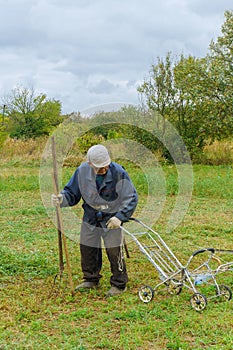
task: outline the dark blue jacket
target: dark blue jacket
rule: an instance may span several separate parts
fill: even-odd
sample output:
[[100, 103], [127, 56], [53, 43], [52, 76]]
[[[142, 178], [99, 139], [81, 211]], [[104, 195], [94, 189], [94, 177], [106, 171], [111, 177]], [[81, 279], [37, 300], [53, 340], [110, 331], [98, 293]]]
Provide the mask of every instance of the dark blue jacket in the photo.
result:
[[126, 222], [132, 215], [137, 205], [138, 197], [136, 190], [126, 171], [119, 164], [112, 162], [110, 163], [109, 168], [99, 189], [96, 186], [96, 175], [90, 165], [86, 161], [78, 167], [62, 192], [64, 199], [61, 206], [75, 206], [82, 198], [84, 213], [83, 220], [93, 226], [97, 226], [98, 222], [103, 228], [106, 228], [106, 222], [113, 216], [115, 216], [121, 220], [121, 222]]

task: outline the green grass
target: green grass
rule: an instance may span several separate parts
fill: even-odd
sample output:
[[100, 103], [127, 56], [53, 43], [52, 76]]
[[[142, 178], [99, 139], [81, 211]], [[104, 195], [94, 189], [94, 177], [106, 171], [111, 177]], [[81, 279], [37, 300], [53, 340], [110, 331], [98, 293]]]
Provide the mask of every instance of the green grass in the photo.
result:
[[[47, 214], [42, 202], [39, 189], [39, 168], [35, 166], [14, 166], [8, 164], [1, 165], [0, 182], [0, 214], [1, 235], [0, 258], [0, 349], [8, 350], [41, 349], [83, 349], [112, 349], [116, 350], [131, 349], [173, 349], [177, 350], [202, 349], [233, 349], [233, 334], [232, 301], [226, 302], [209, 301], [205, 310], [199, 314], [191, 308], [189, 302], [191, 295], [187, 289], [183, 289], [181, 295], [173, 296], [163, 292], [157, 294], [149, 304], [143, 304], [138, 297], [138, 288], [143, 284], [155, 286], [158, 280], [156, 272], [150, 263], [132, 242], [127, 242], [131, 258], [126, 260], [130, 279], [127, 292], [119, 297], [107, 299], [105, 295], [109, 287], [110, 272], [107, 259], [104, 253], [101, 287], [89, 293], [78, 293], [71, 297], [66, 269], [60, 284], [59, 277], [54, 282], [54, 278], [58, 271], [57, 231]], [[168, 234], [165, 228], [173, 207], [178, 188], [175, 168], [171, 166], [163, 169], [166, 179], [166, 200], [162, 213], [153, 227], [159, 232], [179, 258], [185, 262], [191, 253], [200, 247], [211, 246], [228, 249], [233, 249], [232, 241], [233, 223], [232, 209], [233, 205], [232, 192], [233, 185], [232, 168], [228, 166], [194, 166], [194, 188], [190, 206], [181, 224], [172, 232]], [[77, 243], [67, 240], [72, 268], [74, 284], [81, 282], [80, 257]], [[140, 194], [139, 210], [145, 201], [147, 190], [145, 179], [138, 170], [130, 166], [128, 170]], [[224, 283], [233, 288], [232, 272], [221, 277]], [[63, 173], [63, 183], [67, 181], [74, 169], [66, 168]]]

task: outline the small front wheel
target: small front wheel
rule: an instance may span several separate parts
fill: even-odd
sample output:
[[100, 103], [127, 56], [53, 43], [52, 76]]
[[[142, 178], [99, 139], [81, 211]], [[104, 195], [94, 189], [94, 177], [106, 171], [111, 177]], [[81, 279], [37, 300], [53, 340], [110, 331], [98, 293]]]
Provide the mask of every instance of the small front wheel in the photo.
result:
[[146, 286], [142, 286], [139, 290], [138, 294], [141, 301], [145, 303], [148, 303], [153, 299], [154, 295], [154, 291], [152, 287], [148, 286], [144, 285]]
[[207, 300], [205, 296], [199, 293], [194, 293], [196, 294], [193, 294], [190, 300], [191, 306], [191, 307], [197, 311], [201, 311], [205, 309], [207, 304]]
[[231, 300], [232, 296], [232, 292], [230, 288], [228, 286], [224, 285], [219, 285], [219, 291], [217, 290], [216, 292], [218, 296], [222, 297], [224, 301], [226, 301]]
[[182, 283], [178, 282], [180, 281], [174, 280], [172, 280], [166, 283], [167, 288], [167, 292], [172, 295], [177, 295], [181, 293], [182, 289]]

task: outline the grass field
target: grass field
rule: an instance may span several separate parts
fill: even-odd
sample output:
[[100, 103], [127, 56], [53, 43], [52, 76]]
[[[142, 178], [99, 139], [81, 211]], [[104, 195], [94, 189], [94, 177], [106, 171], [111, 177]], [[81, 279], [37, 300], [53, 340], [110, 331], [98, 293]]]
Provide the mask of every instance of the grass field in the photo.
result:
[[[39, 188], [39, 166], [1, 163], [0, 184], [0, 214], [1, 234], [0, 259], [0, 350], [25, 349], [62, 349], [66, 350], [107, 349], [119, 350], [128, 349], [174, 349], [179, 350], [198, 349], [233, 350], [233, 301], [221, 302], [216, 299], [210, 301], [204, 311], [199, 313], [192, 309], [189, 302], [191, 295], [189, 291], [184, 289], [181, 294], [174, 296], [159, 292], [149, 304], [143, 304], [138, 297], [138, 288], [144, 284], [155, 285], [158, 279], [155, 269], [131, 241], [128, 245], [130, 255], [127, 264], [130, 279], [127, 292], [118, 297], [106, 299], [105, 294], [109, 287], [110, 274], [107, 260], [104, 254], [103, 276], [100, 288], [89, 293], [78, 293], [71, 297], [66, 272], [65, 272], [59, 289], [58, 279], [54, 284], [54, 278], [58, 270], [57, 232], [46, 212], [41, 199]], [[194, 186], [192, 199], [187, 213], [179, 227], [168, 235], [165, 231], [165, 226], [174, 203], [177, 185], [174, 166], [164, 168], [168, 187], [164, 210], [154, 226], [181, 260], [186, 261], [190, 254], [200, 247], [209, 247], [233, 249], [232, 237], [233, 229], [233, 200], [232, 195], [233, 185], [232, 166], [194, 166]], [[74, 283], [81, 281], [80, 258], [78, 244], [68, 239], [68, 246], [72, 268]], [[223, 276], [224, 283], [233, 288], [233, 271]], [[136, 176], [132, 171], [131, 177], [135, 180], [135, 185], [140, 188], [140, 176]], [[69, 177], [74, 169], [65, 169], [65, 179]], [[143, 190], [140, 194], [140, 204], [144, 199]]]

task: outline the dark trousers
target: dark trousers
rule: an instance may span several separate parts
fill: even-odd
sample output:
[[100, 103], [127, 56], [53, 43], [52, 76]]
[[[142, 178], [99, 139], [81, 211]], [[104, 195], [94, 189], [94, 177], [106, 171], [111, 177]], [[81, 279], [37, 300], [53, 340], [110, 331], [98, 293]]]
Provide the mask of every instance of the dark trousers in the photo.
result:
[[123, 252], [122, 235], [121, 229], [111, 229], [106, 232], [100, 227], [93, 228], [83, 222], [80, 237], [81, 266], [83, 273], [83, 277], [85, 281], [90, 281], [98, 283], [101, 277], [102, 277], [100, 273], [102, 266], [102, 247], [101, 242], [103, 238], [105, 248], [110, 265], [111, 271], [110, 284], [119, 288], [124, 289], [128, 280], [125, 261]]

